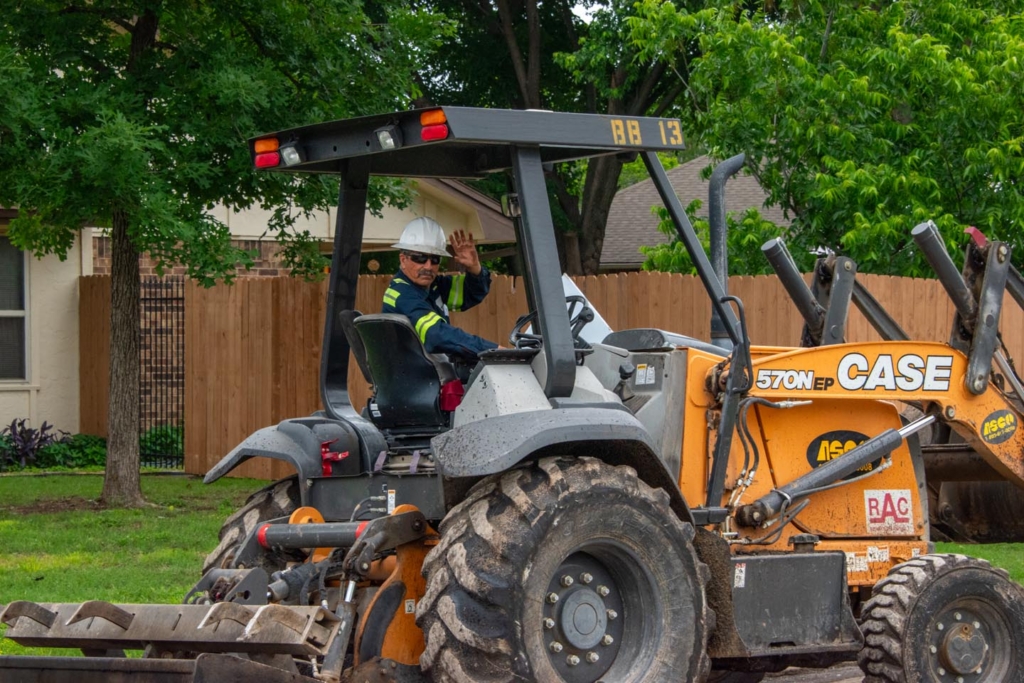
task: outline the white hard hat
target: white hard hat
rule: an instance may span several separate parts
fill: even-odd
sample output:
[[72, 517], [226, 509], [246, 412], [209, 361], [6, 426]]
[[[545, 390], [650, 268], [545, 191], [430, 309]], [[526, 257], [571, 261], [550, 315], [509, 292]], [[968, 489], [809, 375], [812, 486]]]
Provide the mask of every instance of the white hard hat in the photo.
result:
[[446, 249], [447, 241], [441, 225], [431, 218], [425, 217], [418, 217], [409, 222], [404, 228], [399, 241], [391, 246], [397, 249], [441, 256], [450, 256]]

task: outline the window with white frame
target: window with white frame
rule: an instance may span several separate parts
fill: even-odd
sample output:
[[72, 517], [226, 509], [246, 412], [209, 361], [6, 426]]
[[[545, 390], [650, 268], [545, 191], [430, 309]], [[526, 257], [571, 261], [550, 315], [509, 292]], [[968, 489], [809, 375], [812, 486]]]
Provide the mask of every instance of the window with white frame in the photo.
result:
[[9, 380], [27, 380], [26, 307], [26, 281], [25, 254], [10, 243], [6, 236], [0, 235], [0, 381]]

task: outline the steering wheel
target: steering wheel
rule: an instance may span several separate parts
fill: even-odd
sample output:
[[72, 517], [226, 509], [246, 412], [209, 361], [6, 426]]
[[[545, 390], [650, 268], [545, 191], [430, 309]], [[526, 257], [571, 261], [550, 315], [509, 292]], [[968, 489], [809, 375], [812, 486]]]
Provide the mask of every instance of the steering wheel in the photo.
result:
[[[564, 299], [569, 306], [568, 312], [572, 338], [576, 349], [590, 349], [590, 345], [584, 340], [579, 335], [584, 326], [594, 319], [594, 313], [587, 304], [585, 297], [578, 295], [570, 295]], [[542, 335], [535, 332], [523, 332], [524, 328], [535, 325], [538, 317], [538, 312], [534, 310], [519, 317], [509, 335], [509, 342], [512, 347], [518, 349], [537, 349], [542, 345]]]

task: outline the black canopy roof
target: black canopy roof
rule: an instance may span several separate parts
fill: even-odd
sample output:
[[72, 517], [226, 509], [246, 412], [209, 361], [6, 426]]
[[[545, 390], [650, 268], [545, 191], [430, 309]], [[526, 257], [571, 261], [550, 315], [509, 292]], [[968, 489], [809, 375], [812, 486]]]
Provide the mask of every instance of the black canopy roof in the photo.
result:
[[[253, 157], [256, 140], [276, 137], [282, 146], [294, 146], [302, 161], [290, 166], [280, 166], [266, 170], [324, 173], [340, 173], [342, 160], [357, 157], [369, 157], [371, 175], [414, 177], [473, 178], [511, 167], [513, 146], [539, 146], [543, 163], [551, 163], [625, 152], [678, 150], [684, 147], [681, 125], [678, 119], [583, 114], [530, 110], [508, 110], [459, 107], [438, 107], [314, 124], [259, 136], [248, 141]], [[448, 135], [441, 140], [427, 141], [422, 140], [422, 113], [443, 111]], [[376, 132], [389, 127], [399, 144], [395, 149], [384, 150]]]

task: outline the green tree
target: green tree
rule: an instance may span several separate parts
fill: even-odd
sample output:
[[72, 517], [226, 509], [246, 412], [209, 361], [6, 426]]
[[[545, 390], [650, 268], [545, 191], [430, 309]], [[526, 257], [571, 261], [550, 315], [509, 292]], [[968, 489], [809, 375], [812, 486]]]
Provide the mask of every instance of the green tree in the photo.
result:
[[[761, 216], [757, 208], [750, 208], [743, 215], [727, 215], [727, 249], [730, 273], [745, 275], [769, 274], [773, 272], [770, 265], [761, 252], [761, 246], [769, 240], [783, 235], [784, 229]], [[659, 216], [659, 231], [670, 237], [669, 242], [657, 245], [640, 247], [640, 251], [646, 257], [641, 269], [649, 271], [696, 274], [696, 269], [688, 251], [678, 237], [675, 227], [666, 209], [654, 206], [653, 212]], [[697, 216], [697, 211], [702, 205], [702, 200], [695, 200], [684, 208], [706, 253], [710, 253], [710, 225], [708, 219]], [[794, 257], [801, 268], [808, 269], [813, 265], [813, 256], [809, 252], [805, 254], [797, 253]]]
[[318, 178], [296, 180], [289, 176], [253, 172], [245, 139], [258, 133], [335, 118], [404, 108], [415, 91], [411, 73], [448, 26], [432, 14], [413, 11], [404, 0], [376, 0], [364, 3], [335, 0], [186, 0], [25, 0], [7, 4], [0, 16], [0, 87], [6, 94], [0, 109], [0, 205], [19, 207], [19, 217], [9, 225], [13, 243], [38, 255], [65, 255], [83, 224], [109, 227], [112, 244], [112, 283], [109, 453], [102, 497], [110, 504], [141, 504], [138, 469], [139, 255], [148, 252], [159, 264], [182, 263], [203, 285], [228, 278], [251, 257], [231, 246], [228, 229], [205, 213], [219, 201], [239, 209], [258, 204], [276, 210], [272, 226], [289, 245], [288, 255], [297, 263], [310, 251], [311, 236], [290, 229], [297, 215], [334, 203], [338, 185]]
[[[641, 63], [629, 40], [628, 18], [635, 13], [633, 2], [613, 0], [579, 3], [572, 0], [554, 0], [542, 3], [536, 0], [434, 0], [430, 5], [459, 22], [459, 31], [439, 50], [437, 59], [423, 64], [420, 78], [426, 97], [423, 102], [511, 108], [539, 108], [618, 115], [668, 115], [685, 85], [686, 64], [681, 55], [656, 56]], [[616, 191], [624, 160], [613, 155], [581, 163], [559, 164], [548, 173], [548, 185], [554, 199], [553, 212], [559, 231], [563, 267], [572, 274], [597, 273], [610, 204]], [[576, 13], [585, 8], [586, 18]]]
[[862, 271], [921, 276], [931, 273], [909, 238], [910, 229], [922, 220], [935, 220], [951, 249], [964, 244], [963, 227], [974, 224], [993, 237], [1024, 247], [1022, 180], [1024, 176], [1024, 3], [1014, 0], [1004, 2], [912, 0], [898, 2], [850, 3], [829, 0], [771, 3], [771, 16], [732, 2], [691, 14], [660, 0], [643, 0], [631, 25], [633, 43], [646, 60], [694, 53], [686, 97], [688, 125], [716, 159], [746, 152], [750, 169], [768, 194], [770, 204], [782, 207], [793, 221], [787, 235], [793, 253], [825, 247], [855, 258]]

